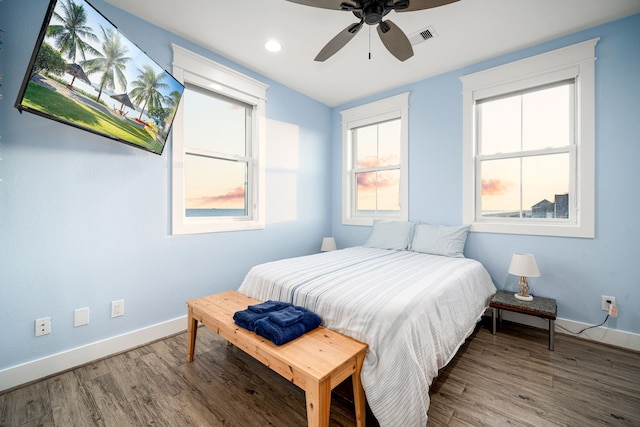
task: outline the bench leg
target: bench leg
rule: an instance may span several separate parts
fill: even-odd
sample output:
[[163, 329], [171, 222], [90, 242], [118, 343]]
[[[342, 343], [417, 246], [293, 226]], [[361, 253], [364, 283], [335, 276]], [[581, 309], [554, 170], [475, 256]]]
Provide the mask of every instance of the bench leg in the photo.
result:
[[331, 396], [330, 382], [328, 379], [315, 384], [310, 382], [309, 382], [305, 390], [308, 427], [328, 427], [329, 423]]
[[549, 319], [549, 349], [550, 351], [554, 351], [554, 338], [555, 326], [555, 322], [553, 319]]
[[492, 308], [492, 334], [495, 335], [496, 333], [496, 322], [497, 308], [493, 307]]
[[197, 332], [198, 321], [193, 317], [193, 311], [190, 306], [188, 309], [188, 316], [187, 339], [187, 358], [188, 362], [192, 362], [194, 358], [196, 338]]
[[366, 423], [366, 419], [365, 396], [360, 377], [362, 367], [364, 359], [364, 354], [359, 354], [356, 358], [356, 369], [352, 376], [356, 422], [356, 427], [364, 427]]

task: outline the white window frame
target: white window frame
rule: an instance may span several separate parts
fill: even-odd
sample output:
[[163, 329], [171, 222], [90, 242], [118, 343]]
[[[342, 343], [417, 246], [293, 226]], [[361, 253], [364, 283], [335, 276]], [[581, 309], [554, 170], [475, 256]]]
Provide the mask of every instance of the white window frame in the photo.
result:
[[[343, 168], [342, 179], [342, 193], [343, 197], [342, 210], [342, 224], [347, 225], [371, 226], [376, 219], [399, 220], [408, 220], [408, 128], [409, 92], [401, 94], [363, 105], [346, 110], [341, 111], [342, 121], [342, 145], [343, 149], [342, 164]], [[400, 188], [400, 211], [398, 216], [359, 216], [355, 215], [356, 200], [353, 148], [351, 139], [352, 129], [375, 124], [394, 119], [401, 119]]]
[[264, 151], [266, 122], [265, 113], [267, 85], [172, 43], [173, 55], [173, 76], [182, 83], [188, 83], [242, 102], [253, 107], [251, 130], [252, 139], [251, 152], [246, 155], [252, 159], [249, 163], [247, 201], [248, 217], [201, 217], [191, 218], [185, 216], [184, 160], [187, 153], [198, 154], [198, 150], [190, 148], [186, 145], [184, 135], [184, 113], [183, 102], [179, 105], [173, 125], [172, 152], [172, 235], [261, 229], [265, 227], [265, 188]]
[[[463, 89], [463, 218], [465, 223], [471, 225], [471, 231], [484, 232], [593, 238], [595, 233], [595, 49], [598, 38], [462, 77]], [[575, 80], [575, 145], [570, 148], [575, 151], [575, 161], [571, 165], [570, 209], [574, 215], [569, 221], [558, 221], [504, 218], [489, 218], [480, 216], [479, 167], [476, 136], [476, 101], [555, 83], [570, 79]]]

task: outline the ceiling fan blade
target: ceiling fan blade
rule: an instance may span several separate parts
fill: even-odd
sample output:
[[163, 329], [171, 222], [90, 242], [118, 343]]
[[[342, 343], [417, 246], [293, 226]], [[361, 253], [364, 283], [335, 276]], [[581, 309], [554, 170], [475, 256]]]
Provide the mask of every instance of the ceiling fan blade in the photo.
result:
[[321, 8], [336, 10], [350, 10], [359, 7], [357, 1], [349, 0], [287, 0], [287, 1], [303, 5]]
[[408, 0], [409, 4], [408, 7], [395, 9], [397, 13], [398, 12], [404, 12], [421, 10], [433, 8], [446, 5], [452, 3], [459, 1], [460, 0]]
[[339, 33], [325, 45], [323, 49], [319, 52], [314, 60], [321, 62], [329, 58], [342, 48], [355, 36], [362, 27], [364, 21], [360, 21], [359, 23], [351, 24]]
[[414, 55], [411, 43], [403, 31], [395, 24], [391, 20], [387, 20], [380, 23], [377, 28], [379, 36], [385, 46], [391, 54], [401, 61], [405, 61]]

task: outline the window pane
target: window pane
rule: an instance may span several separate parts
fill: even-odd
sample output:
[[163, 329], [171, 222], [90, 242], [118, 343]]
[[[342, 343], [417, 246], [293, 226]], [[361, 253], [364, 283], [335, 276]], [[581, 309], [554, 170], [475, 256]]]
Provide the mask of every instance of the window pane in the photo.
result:
[[401, 150], [401, 145], [400, 141], [401, 137], [401, 124], [400, 119], [386, 122], [378, 124], [379, 131], [378, 146], [378, 162], [379, 166], [387, 166], [400, 164]]
[[355, 150], [356, 168], [369, 168], [378, 166], [377, 132], [377, 125], [373, 125], [355, 129], [353, 130], [355, 145]]
[[246, 156], [246, 133], [247, 107], [239, 102], [220, 97], [193, 86], [187, 86], [183, 95], [185, 144], [189, 147], [204, 149], [214, 152], [242, 156]]
[[523, 184], [523, 209], [531, 213], [531, 217], [538, 218], [568, 218], [568, 202], [570, 167], [569, 153], [561, 154], [529, 157], [522, 159]]
[[568, 84], [561, 86], [555, 87], [528, 93], [523, 95], [523, 150], [535, 150], [550, 147], [561, 147], [571, 145], [571, 139], [571, 101], [572, 85]]
[[401, 123], [399, 119], [354, 129], [355, 152], [356, 168], [369, 168], [396, 165], [400, 164], [400, 155]]
[[356, 203], [356, 214], [364, 216], [385, 216], [383, 215], [398, 216], [400, 209], [399, 201], [400, 183], [400, 169], [375, 172], [356, 173], [357, 188]]
[[483, 161], [481, 165], [481, 206], [482, 216], [489, 217], [556, 218], [568, 218], [570, 162], [570, 156], [567, 152], [561, 154], [545, 155], [511, 159], [491, 160]]
[[247, 216], [247, 163], [192, 155], [186, 154], [185, 159], [185, 217], [234, 216]]
[[505, 153], [521, 151], [521, 103], [520, 96], [511, 97], [498, 99], [481, 103], [477, 105], [478, 115], [478, 145], [480, 154], [485, 154]]
[[481, 154], [486, 155], [543, 149], [550, 147], [562, 147], [572, 144], [571, 119], [572, 112], [573, 84], [567, 83], [562, 85], [482, 102], [477, 105], [478, 117], [478, 134], [479, 150]]
[[520, 217], [520, 158], [516, 159], [507, 159], [483, 161], [481, 164], [481, 206], [482, 216], [503, 217]]

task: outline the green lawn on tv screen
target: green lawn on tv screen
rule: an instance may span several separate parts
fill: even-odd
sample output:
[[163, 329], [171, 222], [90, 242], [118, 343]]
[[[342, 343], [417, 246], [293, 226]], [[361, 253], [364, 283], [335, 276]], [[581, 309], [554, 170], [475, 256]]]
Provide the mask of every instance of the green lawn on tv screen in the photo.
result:
[[112, 115], [88, 106], [83, 103], [67, 97], [55, 91], [29, 81], [22, 105], [46, 114], [102, 134], [111, 135], [117, 138], [159, 153], [162, 149], [162, 145], [141, 128], [137, 126], [124, 117], [120, 119]]

